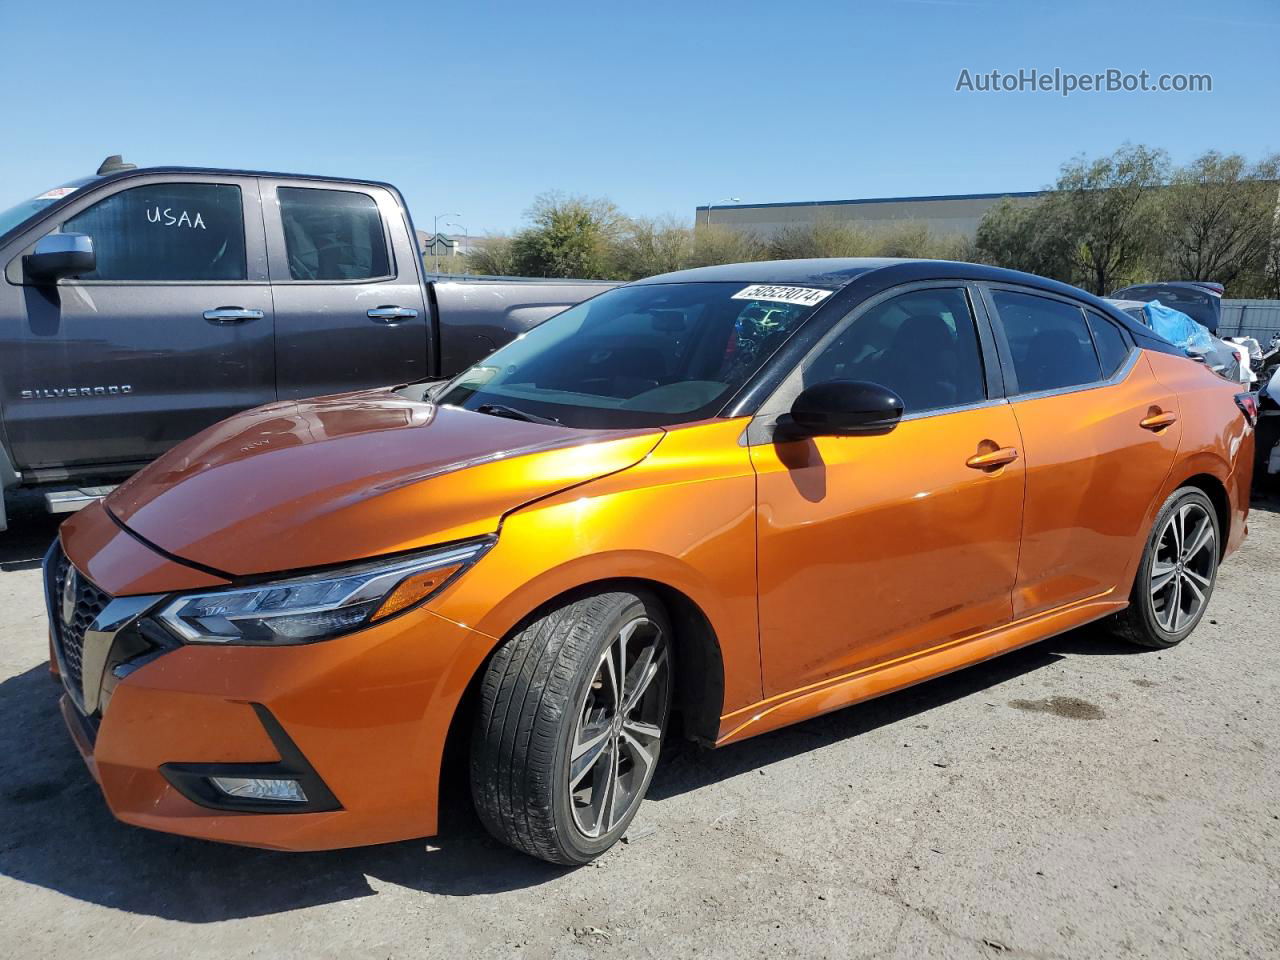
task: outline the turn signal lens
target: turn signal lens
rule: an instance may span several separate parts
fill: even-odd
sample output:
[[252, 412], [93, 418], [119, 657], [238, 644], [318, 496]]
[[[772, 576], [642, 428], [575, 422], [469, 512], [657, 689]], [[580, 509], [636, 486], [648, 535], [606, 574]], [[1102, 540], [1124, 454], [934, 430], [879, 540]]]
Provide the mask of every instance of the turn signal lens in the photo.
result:
[[370, 622], [381, 620], [405, 609], [423, 600], [436, 590], [448, 579], [464, 567], [464, 563], [460, 562], [451, 565], [417, 573], [407, 578], [394, 588], [370, 618]]

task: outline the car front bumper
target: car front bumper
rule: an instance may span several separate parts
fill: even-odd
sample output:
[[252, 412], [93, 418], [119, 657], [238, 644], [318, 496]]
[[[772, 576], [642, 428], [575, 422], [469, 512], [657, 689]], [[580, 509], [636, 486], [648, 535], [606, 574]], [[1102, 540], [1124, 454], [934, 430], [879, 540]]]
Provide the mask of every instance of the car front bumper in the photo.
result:
[[[104, 654], [100, 687], [91, 671], [90, 642], [103, 640], [96, 623], [90, 624], [82, 658], [68, 660], [55, 635], [58, 601], [49, 593], [54, 671], [64, 687], [61, 709], [72, 737], [116, 818], [129, 824], [198, 838], [284, 850], [317, 850], [372, 844], [435, 834], [440, 775], [446, 740], [461, 698], [495, 641], [421, 607], [360, 631], [314, 644], [268, 647], [171, 644], [122, 661], [117, 654], [131, 628], [126, 624]], [[256, 769], [266, 778], [282, 770], [305, 780], [308, 804], [267, 803], [256, 809], [225, 802], [201, 779], [203, 774], [243, 776]], [[77, 569], [83, 561], [73, 541], [67, 551]], [[151, 607], [140, 604], [139, 624]]]

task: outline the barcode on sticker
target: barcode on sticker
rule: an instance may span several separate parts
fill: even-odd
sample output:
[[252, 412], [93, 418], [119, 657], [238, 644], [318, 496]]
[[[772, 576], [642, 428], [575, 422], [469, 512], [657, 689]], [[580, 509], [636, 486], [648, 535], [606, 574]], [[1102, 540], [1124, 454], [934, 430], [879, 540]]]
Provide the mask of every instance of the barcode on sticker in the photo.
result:
[[822, 289], [780, 285], [758, 284], [749, 286], [733, 295], [731, 299], [748, 300], [759, 300], [811, 306], [815, 305], [831, 295], [832, 291]]

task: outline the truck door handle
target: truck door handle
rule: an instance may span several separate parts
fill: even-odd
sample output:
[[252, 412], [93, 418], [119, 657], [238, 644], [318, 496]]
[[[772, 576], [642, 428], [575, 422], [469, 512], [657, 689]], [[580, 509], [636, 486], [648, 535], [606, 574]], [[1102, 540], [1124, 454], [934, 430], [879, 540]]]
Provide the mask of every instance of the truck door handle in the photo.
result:
[[1004, 447], [973, 455], [966, 460], [966, 466], [976, 469], [985, 470], [992, 470], [1008, 464], [1016, 460], [1019, 455], [1016, 448]]
[[1141, 420], [1139, 424], [1142, 428], [1153, 431], [1159, 431], [1171, 425], [1177, 421], [1178, 417], [1176, 413], [1169, 411], [1153, 413]]
[[371, 319], [385, 323], [393, 323], [405, 319], [415, 319], [418, 315], [418, 310], [391, 305], [384, 305], [367, 310], [367, 316]]
[[256, 309], [248, 309], [237, 306], [223, 306], [204, 311], [203, 316], [205, 320], [215, 323], [237, 323], [246, 321], [263, 319], [265, 315], [264, 311]]

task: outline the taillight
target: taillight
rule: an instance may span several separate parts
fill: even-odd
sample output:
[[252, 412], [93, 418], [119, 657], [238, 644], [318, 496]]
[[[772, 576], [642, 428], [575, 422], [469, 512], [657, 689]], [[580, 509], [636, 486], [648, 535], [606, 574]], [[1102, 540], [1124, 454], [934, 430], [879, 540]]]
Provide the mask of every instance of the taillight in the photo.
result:
[[1242, 412], [1250, 426], [1255, 426], [1257, 422], [1259, 409], [1257, 393], [1249, 392], [1235, 394], [1235, 402]]

